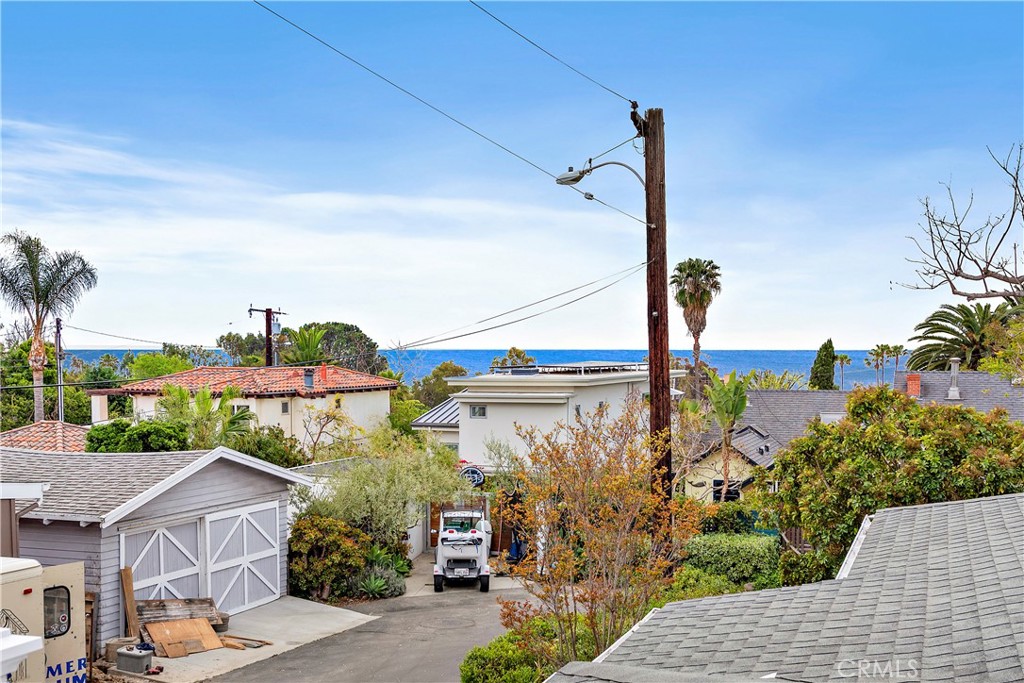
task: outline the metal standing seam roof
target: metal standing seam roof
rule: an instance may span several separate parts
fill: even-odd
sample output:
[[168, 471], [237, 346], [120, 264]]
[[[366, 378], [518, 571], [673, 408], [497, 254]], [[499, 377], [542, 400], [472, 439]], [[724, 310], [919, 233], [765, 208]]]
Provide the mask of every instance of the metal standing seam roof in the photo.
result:
[[415, 428], [459, 428], [459, 403], [453, 399], [449, 398], [431, 409], [419, 417], [412, 421], [411, 425]]
[[[391, 390], [398, 386], [397, 381], [332, 365], [303, 367], [289, 366], [259, 367], [219, 367], [203, 366], [170, 375], [128, 383], [119, 388], [90, 390], [88, 394], [103, 395], [159, 395], [166, 384], [182, 386], [192, 391], [209, 386], [214, 395], [218, 395], [229, 385], [238, 388], [244, 397], [287, 396], [313, 397], [336, 393], [382, 390]], [[305, 387], [305, 370], [313, 370], [313, 388]]]
[[[679, 680], [722, 681], [773, 674], [780, 680], [815, 682], [848, 680], [860, 661], [890, 667], [889, 681], [896, 667], [902, 667], [904, 680], [1024, 682], [1024, 493], [987, 498], [880, 510], [862, 535], [862, 544], [849, 560], [851, 567], [846, 578], [793, 587], [750, 592], [672, 603], [655, 612], [603, 656], [602, 663], [627, 668], [639, 677], [649, 670], [679, 674]], [[603, 678], [593, 669], [586, 678], [564, 669], [548, 680], [564, 683], [632, 680], [613, 672]]]
[[986, 413], [996, 408], [1006, 409], [1011, 420], [1024, 422], [1024, 386], [1015, 386], [1011, 381], [1000, 376], [978, 371], [958, 371], [958, 384], [961, 400], [948, 400], [948, 392], [951, 382], [951, 374], [947, 371], [929, 371], [909, 372], [902, 370], [896, 373], [894, 388], [905, 393], [907, 389], [906, 374], [919, 374], [921, 381], [921, 395], [918, 400], [923, 404], [935, 403], [939, 405], [961, 405]]

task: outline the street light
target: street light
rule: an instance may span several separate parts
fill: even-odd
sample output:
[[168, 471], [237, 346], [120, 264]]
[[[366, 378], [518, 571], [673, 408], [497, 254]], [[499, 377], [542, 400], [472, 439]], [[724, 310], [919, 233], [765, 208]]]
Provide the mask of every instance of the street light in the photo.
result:
[[[655, 108], [648, 109], [642, 120], [636, 112], [637, 105], [633, 102], [631, 118], [639, 133], [645, 140], [644, 148], [646, 181], [636, 170], [624, 163], [611, 161], [593, 165], [590, 161], [580, 170], [570, 169], [555, 179], [558, 185], [574, 185], [595, 169], [608, 165], [622, 166], [634, 174], [645, 189], [647, 231], [648, 361], [651, 404], [650, 425], [653, 444], [662, 449], [658, 465], [663, 471], [660, 487], [661, 492], [668, 495], [672, 494], [671, 418], [668, 325], [668, 281], [666, 247], [666, 226], [664, 131], [663, 110]], [[594, 198], [590, 193], [583, 193], [587, 199]]]

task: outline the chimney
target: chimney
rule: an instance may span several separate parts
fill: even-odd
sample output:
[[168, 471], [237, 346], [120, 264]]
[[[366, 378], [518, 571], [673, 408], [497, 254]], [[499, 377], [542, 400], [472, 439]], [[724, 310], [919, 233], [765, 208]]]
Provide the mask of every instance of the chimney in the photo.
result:
[[314, 385], [314, 368], [305, 368], [303, 373], [304, 377], [304, 385], [306, 389], [313, 389]]
[[955, 400], [957, 401], [961, 399], [958, 383], [959, 368], [961, 360], [957, 358], [952, 358], [950, 361], [951, 370], [950, 377], [950, 387], [948, 391], [947, 399], [952, 401]]
[[321, 381], [325, 386], [328, 380], [327, 365], [324, 361], [321, 366]]
[[916, 373], [906, 375], [907, 387], [906, 392], [909, 397], [914, 398], [920, 398], [921, 394], [921, 375]]

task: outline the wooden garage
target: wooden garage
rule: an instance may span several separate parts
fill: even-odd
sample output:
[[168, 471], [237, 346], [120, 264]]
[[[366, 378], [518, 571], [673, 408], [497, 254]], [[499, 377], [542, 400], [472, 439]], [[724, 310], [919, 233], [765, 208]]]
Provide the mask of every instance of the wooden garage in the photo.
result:
[[121, 635], [124, 624], [119, 569], [131, 566], [135, 577], [135, 599], [212, 597], [222, 611], [237, 613], [276, 599], [287, 592], [287, 508], [290, 485], [310, 485], [308, 478], [221, 446], [211, 451], [140, 454], [59, 453], [0, 448], [0, 478], [6, 481], [50, 484], [40, 505], [19, 518], [20, 555], [47, 565], [83, 560], [86, 571], [86, 589], [98, 593], [97, 625], [99, 642]]

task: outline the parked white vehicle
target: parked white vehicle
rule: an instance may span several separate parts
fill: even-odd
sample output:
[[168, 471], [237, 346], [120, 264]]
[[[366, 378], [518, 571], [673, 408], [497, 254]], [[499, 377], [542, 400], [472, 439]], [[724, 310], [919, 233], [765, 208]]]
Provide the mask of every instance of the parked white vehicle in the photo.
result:
[[468, 581], [479, 580], [480, 592], [489, 592], [490, 568], [488, 562], [492, 537], [492, 528], [486, 512], [488, 506], [486, 499], [481, 499], [479, 506], [464, 504], [442, 507], [440, 514], [439, 529], [431, 530], [438, 535], [434, 569], [434, 592], [443, 592], [445, 581]]

